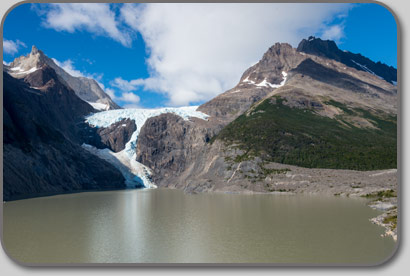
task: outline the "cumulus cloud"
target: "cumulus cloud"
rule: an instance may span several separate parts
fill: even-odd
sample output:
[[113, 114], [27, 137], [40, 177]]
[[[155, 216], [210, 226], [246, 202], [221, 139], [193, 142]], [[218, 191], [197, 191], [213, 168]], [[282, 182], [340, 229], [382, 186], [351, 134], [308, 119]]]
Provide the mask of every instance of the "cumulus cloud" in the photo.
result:
[[[238, 81], [242, 73], [252, 64], [258, 61], [269, 47], [276, 42], [287, 42], [295, 46], [301, 39], [326, 29], [327, 23], [347, 12], [350, 7], [348, 4], [196, 4], [161, 4], [144, 5], [124, 4], [120, 10], [123, 21], [136, 31], [140, 32], [146, 44], [149, 55], [147, 62], [151, 73], [151, 77], [143, 80], [139, 79], [126, 82], [122, 80], [115, 83], [126, 91], [132, 90], [139, 86], [147, 90], [163, 93], [169, 98], [169, 105], [183, 105], [207, 100], [228, 89], [232, 88]], [[336, 37], [341, 34], [335, 27], [323, 35]]]
[[324, 30], [321, 36], [322, 40], [323, 39], [333, 40], [337, 42], [344, 37], [344, 27], [341, 23], [340, 25], [334, 25], [329, 27]]
[[121, 98], [122, 101], [129, 103], [131, 103], [135, 104], [140, 102], [140, 97], [135, 94], [131, 92], [125, 92], [127, 93], [122, 93]]
[[75, 77], [85, 77], [85, 74], [78, 70], [74, 68], [73, 63], [70, 59], [69, 59], [65, 61], [61, 62], [53, 58], [51, 59], [60, 67], [64, 70], [71, 75]]
[[[321, 3], [309, 4], [299, 3], [287, 4], [283, 3], [203, 4], [126, 4], [122, 5], [104, 4], [64, 4], [47, 4], [37, 11], [43, 19], [43, 26], [59, 31], [73, 32], [86, 31], [96, 35], [107, 36], [127, 47], [131, 46], [132, 40], [137, 32], [141, 34], [147, 49], [147, 64], [150, 77], [145, 79], [137, 79], [125, 80], [119, 77], [110, 82], [111, 88], [104, 88], [116, 100], [125, 99], [127, 94], [141, 89], [165, 95], [169, 100], [168, 104], [176, 106], [202, 102], [210, 99], [236, 85], [244, 71], [259, 60], [265, 51], [276, 42], [289, 42], [294, 48], [301, 39], [313, 35], [328, 39], [338, 40], [343, 37], [343, 24], [328, 26], [336, 19], [344, 19], [352, 4]], [[70, 71], [70, 64], [65, 65]]]
[[137, 79], [129, 81], [125, 80], [120, 77], [117, 78], [115, 78], [112, 82], [111, 80], [110, 85], [119, 89], [122, 91], [124, 91], [128, 92], [137, 90], [138, 87], [145, 84], [147, 82], [142, 79]]
[[26, 48], [27, 47], [26, 44], [18, 40], [14, 41], [5, 39], [3, 41], [3, 49], [4, 53], [13, 55], [17, 53], [22, 47]]
[[43, 23], [44, 26], [58, 31], [66, 31], [71, 33], [84, 30], [97, 35], [107, 36], [127, 47], [131, 46], [132, 40], [130, 34], [125, 30], [121, 30], [121, 24], [117, 21], [115, 11], [112, 10], [110, 4], [100, 3], [63, 3], [59, 4], [55, 4], [43, 5], [36, 9], [39, 15], [45, 17]]
[[122, 107], [127, 108], [135, 108], [140, 107], [140, 97], [134, 93], [132, 92], [121, 92], [119, 97], [118, 95], [117, 97], [115, 90], [111, 88], [106, 88], [105, 91], [110, 97], [112, 100], [121, 103]]

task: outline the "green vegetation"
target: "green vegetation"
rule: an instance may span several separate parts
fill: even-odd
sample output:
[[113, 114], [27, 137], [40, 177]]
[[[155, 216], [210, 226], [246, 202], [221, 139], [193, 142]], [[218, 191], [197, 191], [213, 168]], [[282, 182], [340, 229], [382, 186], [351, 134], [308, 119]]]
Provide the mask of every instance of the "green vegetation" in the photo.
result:
[[265, 177], [272, 174], [284, 174], [289, 171], [291, 170], [287, 168], [283, 169], [268, 169], [264, 167], [260, 167], [262, 172], [262, 173]]
[[367, 194], [364, 196], [362, 197], [371, 198], [378, 198], [379, 200], [383, 198], [386, 198], [397, 197], [397, 193], [393, 190], [392, 189], [388, 190], [380, 191], [373, 193]]
[[393, 231], [397, 226], [397, 215], [391, 215], [389, 216], [388, 216], [383, 219], [383, 223], [386, 224], [390, 224], [392, 225], [391, 228]]
[[218, 135], [211, 140], [219, 139], [230, 145], [236, 144], [246, 153], [237, 157], [232, 161], [239, 162], [258, 156], [265, 161], [275, 162], [313, 168], [351, 169], [356, 170], [371, 170], [397, 168], [397, 116], [390, 116], [381, 112], [374, 114], [366, 110], [355, 108], [350, 109], [344, 104], [333, 101], [325, 102], [341, 109], [349, 116], [359, 116], [372, 122], [378, 129], [364, 128], [359, 128], [343, 119], [343, 115], [333, 119], [316, 114], [312, 110], [292, 108], [283, 104], [284, 99], [276, 96], [275, 100], [267, 99], [255, 108], [251, 114], [247, 116], [243, 114], [224, 128]]

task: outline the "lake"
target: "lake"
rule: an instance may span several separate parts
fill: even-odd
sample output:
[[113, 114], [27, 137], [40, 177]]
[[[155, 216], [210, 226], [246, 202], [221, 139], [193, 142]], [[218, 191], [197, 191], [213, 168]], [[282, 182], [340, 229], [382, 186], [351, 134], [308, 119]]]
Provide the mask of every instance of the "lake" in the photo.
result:
[[314, 195], [256, 194], [226, 194], [220, 193], [186, 194], [179, 190], [165, 189], [145, 189], [71, 194], [21, 200], [3, 203], [3, 244], [10, 256], [23, 263], [300, 263], [373, 264], [381, 262], [391, 255], [397, 245], [391, 237], [381, 237], [385, 229], [371, 223], [369, 219], [381, 213], [366, 206], [366, 200]]

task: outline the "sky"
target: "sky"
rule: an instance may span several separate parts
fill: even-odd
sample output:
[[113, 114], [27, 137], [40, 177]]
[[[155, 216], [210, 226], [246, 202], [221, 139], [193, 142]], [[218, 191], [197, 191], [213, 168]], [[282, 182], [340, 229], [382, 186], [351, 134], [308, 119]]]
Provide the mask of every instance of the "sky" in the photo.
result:
[[96, 79], [113, 100], [124, 107], [137, 107], [152, 108], [156, 107], [197, 105], [205, 102], [236, 85], [244, 71], [259, 60], [271, 45], [277, 42], [288, 42], [295, 48], [301, 40], [312, 35], [325, 39], [334, 40], [341, 49], [364, 55], [375, 61], [380, 61], [397, 68], [397, 30], [394, 18], [387, 9], [377, 4], [303, 3], [285, 4], [281, 3], [249, 4], [99, 4], [68, 3], [60, 4], [37, 4], [25, 3], [13, 9], [6, 17], [3, 28], [3, 58], [6, 63], [31, 51], [31, 46], [35, 45], [73, 76], [83, 76]]

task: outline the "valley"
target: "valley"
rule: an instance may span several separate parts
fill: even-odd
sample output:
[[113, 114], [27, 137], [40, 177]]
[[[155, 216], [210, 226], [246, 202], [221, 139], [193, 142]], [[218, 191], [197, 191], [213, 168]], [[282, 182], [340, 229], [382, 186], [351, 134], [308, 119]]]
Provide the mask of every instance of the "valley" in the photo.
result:
[[4, 169], [3, 200], [7, 202], [23, 198], [75, 192], [143, 188], [160, 188], [179, 189], [188, 194], [204, 193], [289, 195], [298, 194], [367, 199], [370, 206], [380, 212], [371, 221], [386, 228], [385, 234], [397, 239], [397, 200], [398, 182], [397, 141], [398, 99], [396, 69], [376, 63], [367, 58], [339, 50], [334, 42], [311, 37], [302, 41], [296, 49], [286, 43], [277, 43], [270, 47], [258, 62], [245, 71], [236, 86], [199, 106], [167, 107], [155, 109], [121, 108], [102, 89], [95, 80], [71, 76], [33, 45], [31, 53], [3, 66], [4, 100]]

